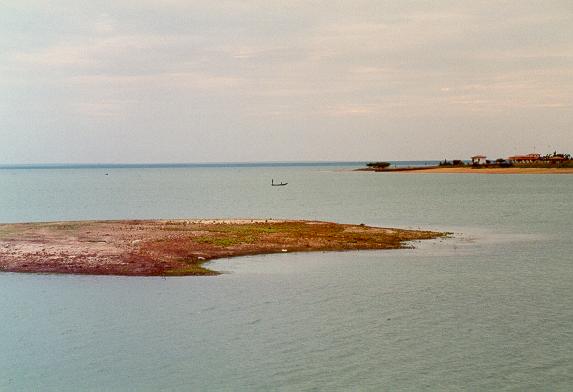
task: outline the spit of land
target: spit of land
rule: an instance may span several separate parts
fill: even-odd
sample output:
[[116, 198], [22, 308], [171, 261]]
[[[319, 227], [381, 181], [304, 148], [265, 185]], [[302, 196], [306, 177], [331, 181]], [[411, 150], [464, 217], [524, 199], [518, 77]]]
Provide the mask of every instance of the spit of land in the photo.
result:
[[395, 249], [409, 246], [408, 241], [439, 238], [448, 234], [439, 232], [385, 228], [315, 221], [234, 219], [236, 220], [133, 220], [111, 221], [81, 221], [36, 223], [0, 224], [0, 271], [18, 272], [148, 276], [215, 275], [219, 273], [205, 268], [202, 264], [210, 260], [238, 256], [287, 252], [360, 250], [365, 249]]
[[356, 169], [356, 171], [370, 171], [392, 173], [441, 174], [439, 173], [450, 174], [573, 174], [573, 168], [559, 168], [555, 167], [543, 168], [521, 167], [495, 168], [480, 167], [476, 168], [470, 166], [462, 167], [445, 167], [434, 166], [430, 167], [396, 168], [373, 169], [375, 168], [364, 168]]

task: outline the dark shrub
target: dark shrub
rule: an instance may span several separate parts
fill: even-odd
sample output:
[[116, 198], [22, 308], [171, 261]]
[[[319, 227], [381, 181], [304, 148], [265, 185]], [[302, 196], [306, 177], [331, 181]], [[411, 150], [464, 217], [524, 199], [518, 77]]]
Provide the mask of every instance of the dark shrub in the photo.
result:
[[368, 167], [377, 168], [379, 169], [389, 167], [391, 164], [388, 162], [369, 162], [371, 163], [367, 163], [367, 165]]

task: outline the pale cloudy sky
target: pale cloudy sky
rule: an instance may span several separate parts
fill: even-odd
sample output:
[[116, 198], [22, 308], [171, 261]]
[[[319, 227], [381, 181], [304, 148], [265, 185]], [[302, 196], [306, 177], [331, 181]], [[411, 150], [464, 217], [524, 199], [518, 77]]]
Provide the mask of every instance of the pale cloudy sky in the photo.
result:
[[453, 1], [363, 0], [341, 1], [284, 1], [82, 0], [64, 1], [0, 0], [0, 163], [77, 162], [195, 162], [313, 160], [382, 160], [464, 158], [482, 152], [493, 158], [517, 153], [558, 151], [573, 152], [573, 0]]

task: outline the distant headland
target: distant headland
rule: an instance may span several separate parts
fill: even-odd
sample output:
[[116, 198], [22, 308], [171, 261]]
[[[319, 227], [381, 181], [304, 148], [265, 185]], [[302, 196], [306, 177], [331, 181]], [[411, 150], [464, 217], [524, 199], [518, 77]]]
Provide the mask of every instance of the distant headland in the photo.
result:
[[573, 158], [570, 153], [555, 153], [543, 155], [535, 153], [511, 156], [507, 158], [498, 158], [494, 160], [490, 160], [484, 155], [476, 155], [467, 160], [458, 159], [450, 160], [445, 159], [436, 165], [428, 166], [394, 167], [388, 162], [368, 162], [365, 168], [355, 169], [359, 171], [394, 172], [439, 173], [463, 173], [496, 174], [573, 174]]
[[407, 241], [439, 238], [448, 234], [439, 232], [383, 228], [316, 221], [233, 219], [235, 220], [151, 220], [87, 221], [9, 224], [0, 224], [0, 271], [13, 272], [58, 273], [102, 275], [161, 276], [204, 275], [218, 275], [205, 267], [201, 264], [214, 259], [250, 255], [290, 252], [359, 250], [364, 249], [395, 249], [405, 247]]

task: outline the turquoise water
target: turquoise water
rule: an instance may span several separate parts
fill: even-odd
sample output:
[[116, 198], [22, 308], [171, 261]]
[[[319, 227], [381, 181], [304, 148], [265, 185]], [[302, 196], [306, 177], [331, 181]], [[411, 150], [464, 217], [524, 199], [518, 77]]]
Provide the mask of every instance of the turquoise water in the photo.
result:
[[[445, 230], [457, 233], [451, 240], [426, 242], [405, 250], [270, 255], [215, 261], [210, 267], [227, 272], [219, 277], [143, 278], [0, 274], [0, 390], [15, 391], [359, 390], [570, 390], [573, 385], [573, 217], [571, 206], [573, 175], [449, 175], [349, 172], [347, 166], [313, 166], [34, 169], [0, 170], [0, 222], [93, 219], [213, 217], [304, 218], [397, 227]], [[288, 187], [270, 188], [270, 179], [289, 182]]]

